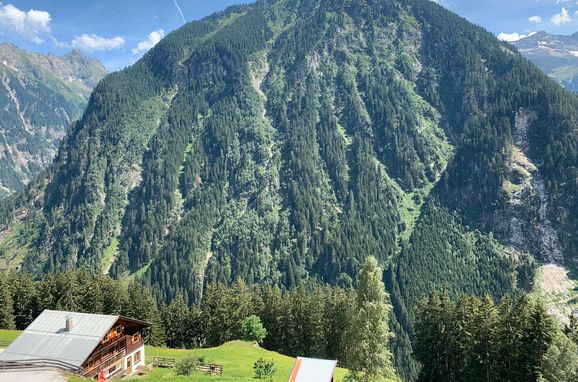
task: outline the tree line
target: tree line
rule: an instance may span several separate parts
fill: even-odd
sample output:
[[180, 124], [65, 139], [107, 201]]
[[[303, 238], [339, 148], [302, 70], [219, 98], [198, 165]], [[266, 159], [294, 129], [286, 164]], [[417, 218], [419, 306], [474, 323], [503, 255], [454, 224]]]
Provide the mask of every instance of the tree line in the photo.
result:
[[246, 318], [258, 316], [267, 332], [262, 344], [265, 348], [288, 355], [313, 357], [339, 360], [341, 366], [351, 368], [353, 380], [376, 380], [394, 374], [389, 347], [390, 332], [388, 324], [391, 312], [385, 287], [382, 281], [383, 271], [375, 258], [368, 258], [361, 272], [357, 289], [341, 289], [337, 287], [321, 286], [310, 289], [302, 287], [288, 291], [282, 290], [275, 286], [247, 286], [241, 279], [229, 287], [218, 283], [208, 285], [199, 304], [189, 307], [181, 294], [172, 303], [158, 307], [150, 291], [137, 282], [127, 284], [104, 275], [94, 275], [85, 269], [46, 275], [41, 281], [34, 281], [31, 276], [20, 273], [0, 273], [0, 328], [24, 330], [44, 309], [51, 309], [103, 314], [123, 315], [148, 321], [153, 325], [144, 335], [148, 345], [182, 348], [212, 347], [245, 337]]
[[447, 291], [433, 293], [419, 305], [416, 316], [414, 356], [422, 365], [418, 381], [532, 381], [571, 382], [578, 381], [578, 326], [574, 317], [564, 333], [548, 313], [544, 304], [539, 301], [532, 301], [526, 294], [514, 299], [505, 298], [497, 305], [490, 297], [478, 298], [464, 295], [454, 302]]

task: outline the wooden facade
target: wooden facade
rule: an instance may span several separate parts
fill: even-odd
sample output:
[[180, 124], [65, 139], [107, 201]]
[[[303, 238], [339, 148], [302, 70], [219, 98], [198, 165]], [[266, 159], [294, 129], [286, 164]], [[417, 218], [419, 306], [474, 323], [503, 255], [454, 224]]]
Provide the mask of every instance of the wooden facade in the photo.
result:
[[108, 333], [82, 365], [83, 376], [97, 379], [102, 372], [108, 378], [118, 377], [133, 374], [138, 366], [144, 365], [144, 351], [143, 330], [149, 324], [135, 320], [120, 317]]

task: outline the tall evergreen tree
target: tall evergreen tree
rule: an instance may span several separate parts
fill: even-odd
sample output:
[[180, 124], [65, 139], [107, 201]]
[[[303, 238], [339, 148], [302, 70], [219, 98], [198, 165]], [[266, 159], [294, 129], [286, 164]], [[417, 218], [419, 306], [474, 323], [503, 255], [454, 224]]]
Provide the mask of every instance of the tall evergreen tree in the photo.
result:
[[356, 311], [353, 324], [349, 334], [349, 354], [348, 365], [350, 369], [363, 375], [364, 380], [371, 381], [380, 379], [386, 376], [392, 376], [394, 373], [392, 365], [392, 356], [389, 350], [389, 342], [392, 335], [389, 329], [388, 323], [391, 307], [388, 302], [388, 298], [383, 281], [383, 271], [374, 257], [368, 257], [361, 271], [359, 278], [359, 284], [357, 288]]
[[165, 340], [168, 347], [175, 348], [188, 348], [190, 345], [190, 338], [188, 334], [190, 326], [190, 312], [182, 296], [177, 296], [173, 302], [162, 309], [161, 313], [165, 336]]
[[15, 327], [20, 330], [24, 329], [35, 319], [39, 312], [39, 304], [37, 290], [35, 285], [30, 275], [13, 273], [7, 276], [9, 283], [13, 305]]
[[8, 279], [6, 274], [0, 273], [0, 328], [7, 329], [14, 329], [15, 327], [14, 320], [13, 303], [8, 283]]

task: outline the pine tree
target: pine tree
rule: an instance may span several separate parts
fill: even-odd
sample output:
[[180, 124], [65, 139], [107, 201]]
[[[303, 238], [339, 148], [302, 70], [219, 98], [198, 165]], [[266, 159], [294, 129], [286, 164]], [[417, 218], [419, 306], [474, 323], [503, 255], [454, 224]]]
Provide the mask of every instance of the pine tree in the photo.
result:
[[353, 326], [349, 334], [349, 352], [348, 365], [351, 370], [362, 373], [367, 381], [378, 380], [384, 377], [393, 375], [392, 358], [389, 348], [390, 333], [388, 323], [391, 306], [387, 303], [388, 298], [382, 278], [383, 278], [383, 271], [374, 257], [368, 257], [359, 276], [359, 284], [357, 288], [356, 313]]
[[243, 321], [253, 313], [251, 291], [245, 282], [239, 279], [233, 284], [232, 290], [230, 290], [231, 295], [230, 306], [231, 311], [230, 312], [232, 328], [231, 329], [231, 339], [241, 339], [243, 336], [242, 325]]
[[526, 359], [525, 362], [525, 368], [528, 373], [528, 377], [537, 379], [542, 375], [544, 358], [554, 338], [556, 332], [554, 322], [552, 318], [548, 313], [542, 301], [539, 301], [531, 307], [529, 326], [524, 332], [524, 339], [522, 345]]
[[240, 323], [230, 314], [234, 308], [231, 302], [233, 297], [228, 289], [223, 284], [211, 284], [206, 289], [201, 306], [207, 342], [207, 346], [218, 346], [226, 342], [234, 339], [233, 332]]
[[7, 329], [14, 329], [15, 327], [14, 321], [13, 304], [7, 278], [5, 274], [0, 273], [0, 328]]
[[102, 285], [98, 276], [93, 276], [87, 269], [83, 269], [77, 272], [77, 280], [79, 291], [79, 299], [80, 311], [99, 314], [104, 312], [104, 296], [102, 290]]
[[473, 323], [474, 335], [474, 346], [472, 350], [473, 353], [471, 359], [472, 363], [470, 367], [471, 371], [468, 376], [469, 379], [477, 378], [481, 381], [490, 382], [498, 379], [496, 358], [497, 327], [498, 315], [494, 302], [487, 294], [483, 299], [479, 301], [479, 307]]
[[8, 275], [14, 311], [14, 318], [16, 329], [23, 330], [36, 318], [39, 313], [38, 299], [37, 290], [31, 276], [23, 274], [13, 274]]
[[152, 346], [156, 346], [158, 347], [165, 346], [166, 342], [166, 336], [164, 327], [161, 315], [155, 303], [147, 319], [151, 326], [145, 333], [144, 338], [146, 344]]
[[79, 287], [76, 281], [76, 276], [74, 272], [69, 273], [60, 273], [55, 276], [55, 287], [56, 309], [66, 311], [75, 311], [77, 312], [81, 310], [80, 301]]
[[451, 340], [449, 334], [453, 323], [449, 321], [454, 305], [449, 296], [446, 289], [441, 292], [433, 291], [427, 299], [421, 303], [418, 307], [416, 320], [414, 328], [416, 337], [414, 349], [414, 356], [422, 365], [419, 377], [419, 381], [442, 381], [451, 380], [451, 376], [453, 371], [449, 356], [450, 350], [449, 344]]
[[122, 280], [115, 280], [107, 276], [102, 276], [100, 279], [102, 293], [105, 297], [103, 303], [103, 310], [105, 314], [116, 315], [124, 314], [123, 310], [128, 303], [128, 289], [122, 284]]
[[174, 348], [188, 348], [190, 340], [188, 336], [189, 324], [189, 310], [182, 295], [178, 295], [171, 304], [165, 306], [161, 313], [162, 320], [165, 333], [165, 338], [167, 346]]

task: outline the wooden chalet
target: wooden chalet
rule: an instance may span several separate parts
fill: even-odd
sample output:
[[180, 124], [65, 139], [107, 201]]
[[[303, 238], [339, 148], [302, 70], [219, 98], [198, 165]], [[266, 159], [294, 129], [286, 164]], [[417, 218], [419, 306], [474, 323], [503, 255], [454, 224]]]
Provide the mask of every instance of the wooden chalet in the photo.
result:
[[82, 376], [97, 379], [103, 375], [108, 379], [133, 374], [139, 366], [145, 366], [145, 351], [142, 330], [151, 325], [146, 322], [121, 316], [104, 315], [45, 310], [34, 321], [0, 356], [0, 363], [7, 365], [48, 365], [73, 372]]

